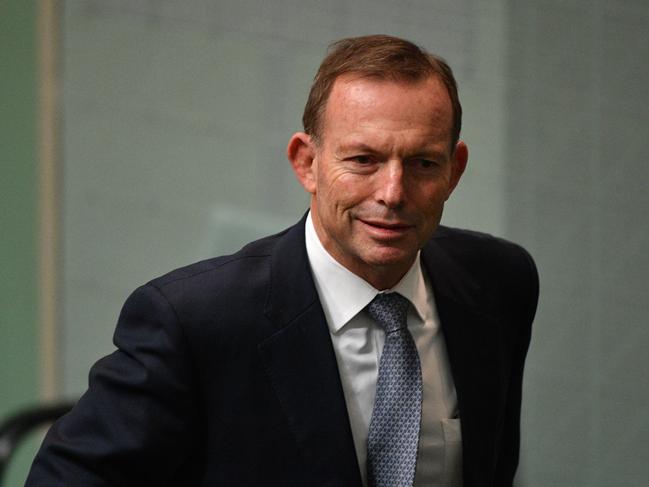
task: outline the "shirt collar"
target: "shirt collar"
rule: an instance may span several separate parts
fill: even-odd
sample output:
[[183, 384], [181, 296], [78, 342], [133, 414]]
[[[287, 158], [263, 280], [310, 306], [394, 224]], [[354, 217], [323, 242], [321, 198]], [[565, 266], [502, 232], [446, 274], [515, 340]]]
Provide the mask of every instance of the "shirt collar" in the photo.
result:
[[305, 226], [305, 236], [307, 253], [320, 301], [329, 327], [332, 333], [340, 332], [341, 328], [368, 305], [376, 295], [382, 292], [397, 292], [409, 300], [422, 321], [426, 315], [427, 297], [425, 284], [420, 262], [420, 253], [418, 252], [414, 263], [398, 284], [391, 289], [383, 291], [379, 291], [363, 279], [347, 269], [334, 259], [325, 249], [318, 237], [309, 212]]

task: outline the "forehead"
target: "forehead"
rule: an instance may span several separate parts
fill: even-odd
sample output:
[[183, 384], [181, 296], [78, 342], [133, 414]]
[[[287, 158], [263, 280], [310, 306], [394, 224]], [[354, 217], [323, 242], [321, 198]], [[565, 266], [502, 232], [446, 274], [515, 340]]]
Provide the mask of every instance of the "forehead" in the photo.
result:
[[446, 88], [438, 77], [431, 77], [416, 81], [396, 81], [367, 78], [351, 75], [345, 75], [338, 78], [335, 82], [325, 109], [323, 132], [324, 138], [343, 132], [353, 132], [373, 128], [387, 129], [398, 128], [402, 130], [410, 128], [426, 132], [439, 137], [450, 135], [452, 124], [452, 104]]

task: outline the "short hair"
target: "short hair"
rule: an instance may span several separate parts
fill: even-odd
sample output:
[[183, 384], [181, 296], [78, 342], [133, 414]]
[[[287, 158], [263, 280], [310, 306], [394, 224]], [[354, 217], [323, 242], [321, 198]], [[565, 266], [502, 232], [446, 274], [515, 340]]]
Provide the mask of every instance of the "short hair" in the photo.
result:
[[305, 132], [319, 144], [322, 133], [324, 114], [327, 102], [336, 79], [345, 74], [355, 74], [360, 77], [400, 82], [416, 82], [432, 77], [439, 79], [444, 85], [448, 93], [452, 107], [451, 152], [459, 139], [461, 127], [462, 110], [458, 95], [457, 84], [451, 69], [445, 60], [424, 50], [410, 41], [387, 35], [371, 35], [342, 39], [330, 44], [328, 51], [315, 76], [304, 111], [302, 120]]

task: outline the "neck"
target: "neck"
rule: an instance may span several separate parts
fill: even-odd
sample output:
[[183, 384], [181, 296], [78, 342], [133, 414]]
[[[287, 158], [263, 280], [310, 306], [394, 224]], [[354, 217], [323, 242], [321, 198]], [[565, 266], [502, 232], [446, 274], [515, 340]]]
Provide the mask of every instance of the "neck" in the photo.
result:
[[376, 290], [383, 291], [393, 288], [398, 284], [408, 271], [412, 265], [412, 261], [405, 269], [397, 271], [392, 267], [389, 269], [381, 269], [381, 267], [388, 267], [386, 266], [377, 266], [365, 273], [358, 273], [352, 269], [348, 269], [353, 272], [373, 286]]

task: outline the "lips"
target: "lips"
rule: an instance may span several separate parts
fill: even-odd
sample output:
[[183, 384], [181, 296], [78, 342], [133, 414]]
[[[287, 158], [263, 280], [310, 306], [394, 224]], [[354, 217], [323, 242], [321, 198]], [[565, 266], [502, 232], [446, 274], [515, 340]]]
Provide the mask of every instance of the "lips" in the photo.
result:
[[372, 235], [379, 238], [397, 238], [403, 236], [415, 226], [404, 222], [398, 222], [377, 220], [359, 219], [359, 220]]
[[388, 222], [368, 220], [361, 220], [365, 224], [381, 228], [398, 230], [399, 229], [409, 228], [413, 226], [406, 223], [396, 222]]

